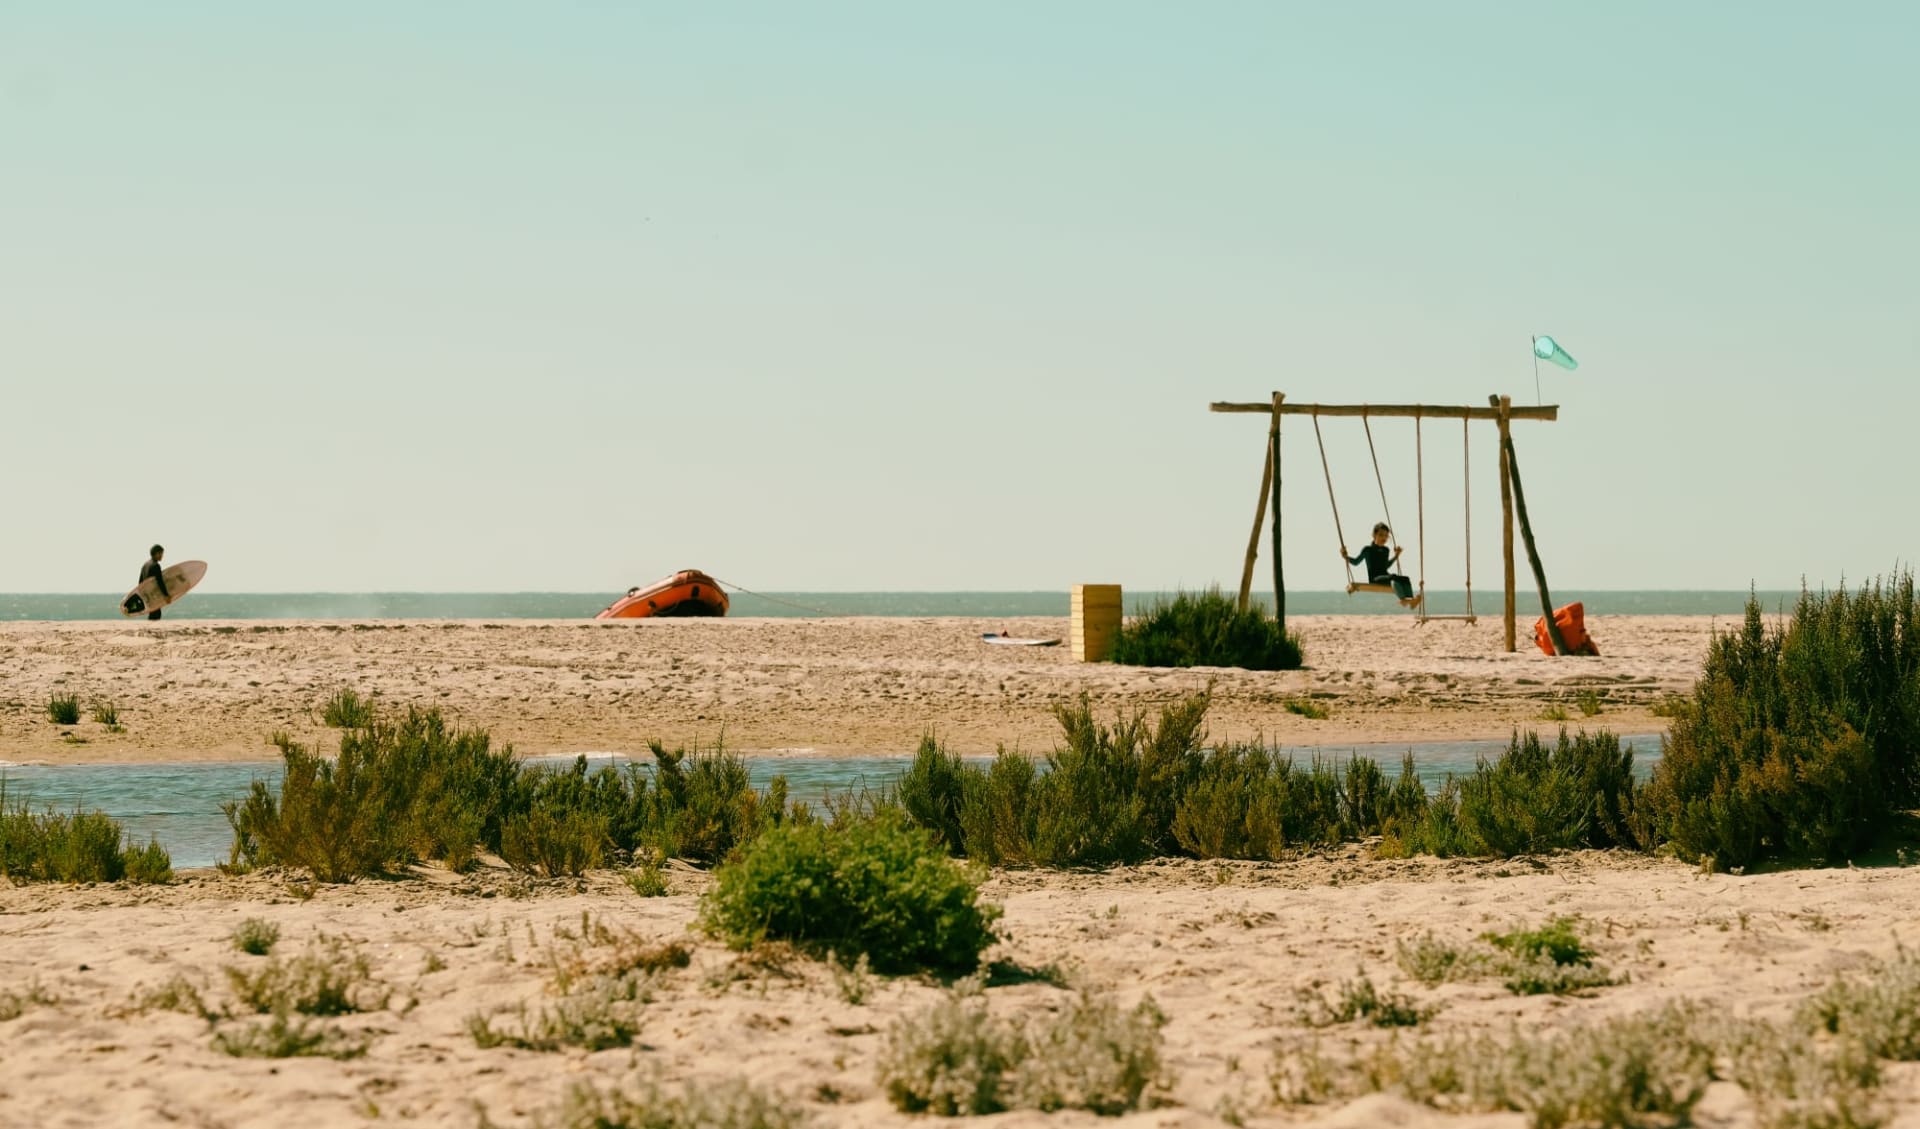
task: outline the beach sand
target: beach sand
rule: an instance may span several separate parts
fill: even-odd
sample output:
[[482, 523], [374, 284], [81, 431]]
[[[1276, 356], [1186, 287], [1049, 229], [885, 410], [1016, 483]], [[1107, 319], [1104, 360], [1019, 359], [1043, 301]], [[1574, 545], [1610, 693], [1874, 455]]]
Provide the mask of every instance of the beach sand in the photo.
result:
[[[1522, 618], [1519, 652], [1504, 653], [1498, 617], [1417, 627], [1404, 617], [1322, 616], [1296, 618], [1309, 666], [1296, 672], [1145, 669], [1073, 662], [1067, 648], [994, 647], [979, 642], [983, 631], [1064, 637], [1065, 619], [768, 619], [596, 622], [89, 622], [0, 624], [0, 761], [57, 763], [264, 759], [275, 730], [331, 744], [317, 718], [326, 698], [345, 687], [392, 706], [433, 705], [528, 754], [591, 752], [644, 753], [649, 741], [689, 747], [720, 742], [745, 752], [909, 754], [927, 732], [962, 754], [990, 754], [1001, 745], [1041, 754], [1053, 748], [1059, 730], [1051, 711], [1086, 694], [1099, 710], [1152, 706], [1213, 685], [1209, 731], [1218, 740], [1262, 737], [1294, 746], [1505, 739], [1517, 727], [1555, 728], [1543, 714], [1564, 709], [1572, 725], [1637, 735], [1665, 728], [1648, 707], [1692, 686], [1713, 631], [1736, 625], [1727, 617], [1599, 616], [1589, 622], [1603, 657], [1551, 659], [1531, 646], [1531, 618]], [[45, 702], [55, 692], [114, 702], [125, 732], [114, 733], [85, 716], [77, 727], [50, 723]], [[1575, 705], [1583, 691], [1597, 696], [1603, 712], [1589, 719]], [[1314, 721], [1286, 708], [1307, 699], [1330, 716]]]
[[[690, 929], [707, 875], [674, 869], [670, 896], [642, 900], [606, 873], [581, 882], [535, 881], [486, 867], [464, 878], [433, 870], [416, 879], [321, 888], [308, 899], [283, 876], [194, 873], [165, 888], [0, 888], [0, 993], [37, 987], [40, 1000], [0, 1023], [0, 1124], [28, 1126], [422, 1126], [529, 1125], [552, 1113], [571, 1084], [624, 1085], [659, 1076], [675, 1087], [744, 1076], [807, 1109], [818, 1126], [945, 1125], [894, 1111], [876, 1079], [877, 1060], [891, 1024], [935, 1000], [943, 989], [925, 978], [875, 979], [855, 1003], [827, 964], [801, 959], [748, 960]], [[1281, 863], [1168, 862], [1096, 873], [1000, 872], [986, 894], [1007, 907], [993, 959], [1058, 977], [987, 989], [995, 1015], [1037, 1017], [1059, 1008], [1076, 986], [1114, 994], [1127, 1007], [1149, 995], [1165, 1014], [1165, 1105], [1110, 1121], [1082, 1113], [998, 1115], [994, 1126], [1431, 1125], [1520, 1126], [1519, 1114], [1450, 1117], [1383, 1096], [1316, 1107], [1276, 1107], [1268, 1084], [1278, 1051], [1313, 1035], [1301, 1016], [1301, 991], [1326, 992], [1359, 975], [1436, 1011], [1422, 1031], [1527, 1036], [1688, 998], [1731, 1014], [1780, 1020], [1818, 987], [1920, 934], [1920, 869], [1890, 867], [1708, 877], [1671, 860], [1592, 852], [1494, 862], [1371, 860], [1355, 848]], [[276, 957], [294, 957], [321, 935], [347, 939], [389, 996], [383, 1008], [318, 1022], [368, 1042], [362, 1058], [235, 1059], [213, 1049], [215, 1034], [245, 1029], [252, 1015], [219, 1020], [136, 1005], [157, 988], [183, 977], [214, 1012], [238, 1006], [224, 969], [258, 970], [268, 959], [235, 952], [229, 935], [248, 917], [280, 927]], [[555, 962], [601, 959], [613, 946], [583, 940], [583, 914], [616, 934], [692, 945], [690, 966], [654, 975], [633, 1046], [593, 1052], [479, 1048], [466, 1029], [470, 1015], [552, 1005]], [[1494, 978], [1425, 988], [1395, 967], [1394, 944], [1427, 933], [1457, 943], [1561, 914], [1573, 914], [1616, 984], [1573, 997], [1512, 995]], [[1902, 1127], [1920, 1126], [1920, 1064], [1891, 1065], [1882, 1091]], [[1694, 1124], [1749, 1127], [1753, 1107], [1738, 1087], [1716, 1082]], [[1323, 1051], [1335, 1058], [1392, 1036], [1360, 1023], [1320, 1030]]]

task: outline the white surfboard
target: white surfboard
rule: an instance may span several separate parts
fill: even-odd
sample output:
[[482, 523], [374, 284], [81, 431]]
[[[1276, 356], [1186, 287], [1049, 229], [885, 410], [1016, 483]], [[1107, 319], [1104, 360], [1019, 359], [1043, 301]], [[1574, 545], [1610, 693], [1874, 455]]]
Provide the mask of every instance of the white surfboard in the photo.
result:
[[129, 592], [119, 606], [123, 615], [130, 618], [144, 615], [172, 605], [199, 583], [207, 571], [207, 562], [195, 560], [180, 563], [162, 570], [161, 576], [166, 588], [166, 594], [162, 596], [159, 583], [153, 578], [146, 579]]

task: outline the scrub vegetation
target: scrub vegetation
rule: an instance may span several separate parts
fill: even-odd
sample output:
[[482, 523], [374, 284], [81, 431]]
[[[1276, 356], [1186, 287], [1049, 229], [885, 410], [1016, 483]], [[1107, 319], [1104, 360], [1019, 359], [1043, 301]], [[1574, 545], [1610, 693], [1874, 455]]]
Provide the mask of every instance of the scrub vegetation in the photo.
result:
[[1160, 598], [1143, 613], [1125, 622], [1114, 642], [1110, 659], [1117, 664], [1157, 667], [1215, 666], [1260, 670], [1299, 670], [1304, 657], [1298, 637], [1285, 631], [1259, 608], [1239, 610], [1237, 601], [1215, 588], [1199, 593], [1180, 592], [1170, 599]]

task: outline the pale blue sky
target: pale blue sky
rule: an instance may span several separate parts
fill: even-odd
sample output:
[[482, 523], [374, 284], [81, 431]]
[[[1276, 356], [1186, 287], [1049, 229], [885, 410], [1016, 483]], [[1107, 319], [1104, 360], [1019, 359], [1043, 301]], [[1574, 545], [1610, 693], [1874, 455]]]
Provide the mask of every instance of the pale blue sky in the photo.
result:
[[[1562, 588], [1778, 588], [1871, 575], [1920, 556], [1911, 439], [1920, 410], [1920, 141], [1920, 10], [1910, 5], [1499, 4], [32, 4], [6, 0], [0, 15], [0, 471], [8, 491], [0, 591], [112, 591], [130, 584], [148, 542], [210, 561], [220, 590], [613, 590], [691, 565], [760, 589], [1039, 589], [1100, 580], [1153, 589], [1237, 582], [1264, 441], [1258, 419], [1208, 414], [1212, 399], [1480, 403], [1497, 390], [1533, 403], [1528, 335], [1555, 334], [1583, 366], [1540, 376], [1560, 423], [1516, 425], [1519, 453], [1549, 579]], [[1288, 586], [1324, 590], [1344, 581], [1309, 426], [1287, 430]], [[1462, 519], [1458, 427], [1429, 434], [1428, 584], [1459, 587]], [[1358, 426], [1326, 424], [1349, 542], [1359, 544], [1378, 507]], [[1474, 435], [1475, 586], [1498, 585], [1498, 504], [1490, 429]], [[1409, 427], [1376, 427], [1403, 538], [1415, 532]]]

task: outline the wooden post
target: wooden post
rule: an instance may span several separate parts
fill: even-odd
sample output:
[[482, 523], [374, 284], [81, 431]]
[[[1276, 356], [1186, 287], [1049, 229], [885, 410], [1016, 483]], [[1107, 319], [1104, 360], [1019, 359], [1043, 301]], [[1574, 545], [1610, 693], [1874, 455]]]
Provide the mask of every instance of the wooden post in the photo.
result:
[[1272, 551], [1277, 623], [1284, 638], [1286, 628], [1286, 599], [1282, 550], [1281, 491], [1281, 451], [1280, 428], [1281, 411], [1284, 394], [1276, 391], [1272, 395], [1272, 413], [1269, 435], [1269, 464], [1272, 483], [1271, 500], [1273, 513], [1272, 528]]
[[1251, 585], [1272, 481], [1274, 439], [1270, 433], [1263, 461], [1262, 477], [1256, 509], [1256, 513], [1245, 558], [1238, 596], [1238, 609], [1244, 612], [1249, 606]]
[[1513, 543], [1514, 529], [1511, 482], [1507, 453], [1510, 442], [1510, 396], [1489, 397], [1499, 412], [1497, 421], [1498, 433], [1499, 482], [1503, 517], [1504, 615], [1504, 642], [1507, 654], [1516, 652], [1516, 575]]
[[1542, 602], [1545, 626], [1556, 655], [1561, 657], [1571, 653], [1566, 644], [1555, 619], [1543, 567], [1539, 557], [1528, 517], [1517, 459], [1509, 434], [1502, 442], [1505, 463], [1510, 479], [1514, 506], [1518, 519], [1521, 533]]

